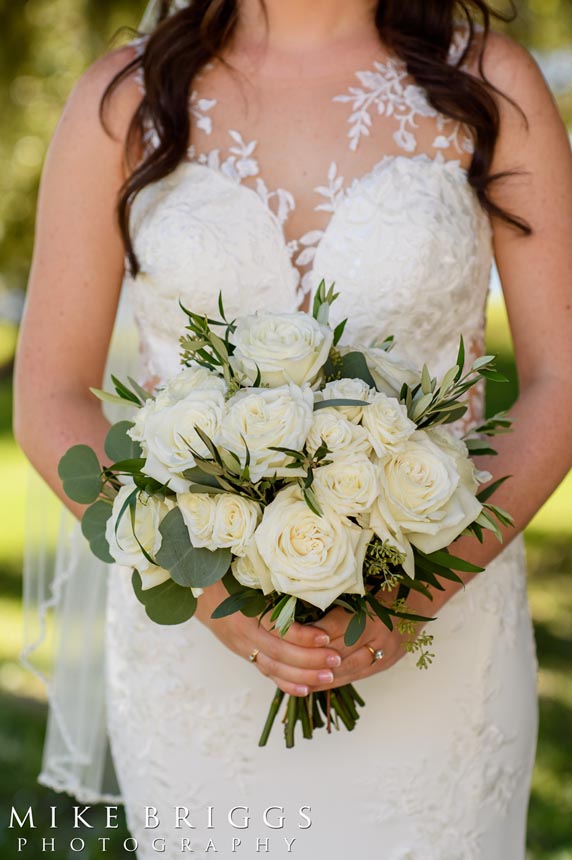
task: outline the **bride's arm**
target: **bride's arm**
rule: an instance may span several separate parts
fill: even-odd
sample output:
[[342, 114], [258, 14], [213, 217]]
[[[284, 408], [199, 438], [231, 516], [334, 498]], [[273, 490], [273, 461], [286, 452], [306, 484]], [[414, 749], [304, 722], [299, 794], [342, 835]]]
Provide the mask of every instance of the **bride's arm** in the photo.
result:
[[[489, 39], [484, 68], [491, 82], [520, 106], [527, 120], [510, 104], [500, 99], [501, 129], [492, 171], [517, 170], [520, 174], [499, 181], [493, 198], [502, 206], [527, 221], [534, 231], [528, 238], [496, 219], [493, 226], [496, 259], [505, 297], [514, 344], [520, 394], [511, 412], [515, 420], [512, 433], [493, 439], [499, 456], [479, 459], [478, 464], [496, 476], [512, 475], [495, 495], [493, 501], [513, 514], [516, 528], [505, 528], [503, 546], [489, 533], [481, 546], [473, 537], [464, 537], [454, 543], [454, 554], [484, 566], [489, 563], [516, 534], [523, 529], [572, 467], [571, 433], [572, 421], [572, 159], [568, 137], [548, 88], [530, 55], [511, 40], [496, 34]], [[336, 609], [320, 624], [332, 635], [332, 645], [346, 655], [342, 668], [336, 671], [336, 685], [391, 667], [403, 654], [398, 636], [389, 634], [380, 622], [370, 622], [359, 643], [374, 641], [387, 652], [384, 660], [370, 668], [371, 654], [363, 645], [345, 650], [342, 639], [347, 622], [346, 614]], [[446, 583], [444, 592], [435, 592], [432, 602], [413, 592], [408, 602], [413, 609], [432, 616], [461, 588], [458, 584]], [[461, 573], [466, 582], [473, 577]]]
[[93, 66], [77, 84], [67, 104], [51, 144], [43, 172], [38, 205], [34, 253], [16, 363], [14, 431], [18, 442], [40, 474], [77, 516], [83, 510], [64, 496], [57, 472], [58, 460], [73, 443], [90, 444], [103, 458], [103, 442], [107, 426], [98, 402], [89, 392], [89, 386], [100, 388], [123, 275], [123, 249], [115, 214], [116, 197], [124, 178], [123, 151], [128, 121], [138, 101], [135, 85], [123, 84], [112, 101], [108, 119], [113, 138], [102, 127], [98, 114], [101, 97], [112, 76], [130, 60], [127, 47], [108, 55]]

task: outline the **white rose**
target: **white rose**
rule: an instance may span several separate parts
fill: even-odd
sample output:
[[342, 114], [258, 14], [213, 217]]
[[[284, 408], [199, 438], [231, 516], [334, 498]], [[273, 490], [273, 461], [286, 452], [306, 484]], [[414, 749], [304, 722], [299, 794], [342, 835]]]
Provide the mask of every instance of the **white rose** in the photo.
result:
[[378, 469], [367, 457], [361, 456], [350, 459], [337, 459], [333, 462], [315, 470], [313, 488], [319, 501], [323, 506], [333, 508], [339, 515], [352, 516], [366, 512], [371, 508], [379, 492], [378, 477]]
[[224, 410], [224, 395], [220, 390], [198, 389], [189, 392], [184, 398], [171, 405], [163, 405], [156, 402], [155, 406], [143, 407], [146, 411], [129, 435], [141, 442], [146, 461], [144, 473], [169, 486], [174, 492], [185, 492], [188, 488], [189, 482], [184, 479], [182, 473], [196, 465], [196, 460], [189, 448], [192, 448], [202, 456], [209, 457], [209, 452], [206, 446], [195, 431], [195, 426], [200, 427], [211, 439], [216, 435]]
[[262, 385], [277, 387], [290, 382], [300, 386], [306, 383], [312, 383], [327, 360], [333, 340], [333, 334], [329, 327], [320, 324], [308, 314], [300, 312], [289, 314], [275, 314], [267, 313], [247, 316], [238, 320], [236, 329], [232, 336], [235, 351], [231, 359], [232, 367], [252, 385], [259, 369]]
[[438, 444], [424, 431], [416, 431], [413, 436], [381, 461], [379, 470], [382, 492], [379, 504], [387, 520], [395, 532], [401, 530], [411, 543], [426, 554], [447, 547], [481, 513], [481, 505], [475, 496], [475, 480], [459, 459], [442, 445]]
[[[360, 400], [369, 402], [374, 393], [372, 389], [362, 380], [357, 378], [345, 378], [327, 383], [321, 391], [317, 393], [316, 398], [318, 400], [345, 399]], [[338, 412], [353, 423], [359, 423], [362, 417], [364, 407], [360, 406], [346, 406], [342, 407], [335, 407]]]
[[197, 390], [203, 390], [218, 391], [226, 395], [227, 385], [224, 379], [206, 368], [199, 365], [192, 365], [183, 369], [163, 386], [158, 393], [156, 398], [159, 406], [172, 405], [183, 399], [191, 392]]
[[371, 374], [379, 391], [390, 396], [398, 397], [404, 382], [412, 388], [419, 383], [421, 375], [419, 371], [380, 347], [370, 347], [362, 350]]
[[135, 441], [139, 442], [143, 442], [145, 433], [145, 429], [146, 423], [152, 414], [157, 411], [158, 407], [156, 399], [150, 398], [146, 400], [141, 408], [137, 409], [133, 423], [133, 426], [127, 431], [129, 436]]
[[371, 443], [377, 455], [381, 456], [408, 439], [416, 429], [415, 423], [407, 417], [407, 408], [397, 400], [382, 393], [378, 393], [374, 397], [369, 406], [364, 409], [362, 423], [368, 434]]
[[462, 483], [476, 495], [480, 484], [493, 478], [490, 473], [477, 470], [474, 462], [470, 457], [469, 452], [465, 443], [444, 426], [436, 426], [425, 431], [431, 440], [445, 452], [452, 456], [455, 461]]
[[200, 493], [182, 493], [177, 495], [177, 503], [188, 531], [190, 540], [193, 546], [197, 548], [204, 547], [213, 550], [217, 548], [213, 541], [213, 534], [216, 511], [216, 496]]
[[304, 500], [301, 489], [296, 485], [291, 485], [278, 493], [274, 501], [265, 509], [262, 521], [254, 535], [257, 548], [270, 573], [271, 581], [278, 592], [299, 597], [325, 611], [341, 593], [364, 594], [363, 565], [366, 549], [372, 535], [370, 529], [363, 529], [330, 509], [321, 517], [313, 513]]
[[372, 450], [372, 446], [366, 430], [361, 426], [353, 423], [343, 416], [337, 410], [329, 409], [323, 409], [314, 413], [312, 423], [307, 436], [307, 447], [309, 452], [313, 454], [321, 445], [322, 441], [326, 443], [333, 456], [347, 458], [358, 456], [369, 456]]
[[261, 517], [261, 509], [259, 503], [235, 494], [225, 493], [217, 495], [215, 515], [212, 537], [214, 546], [218, 548], [224, 547], [230, 549], [235, 556], [244, 556], [246, 545], [249, 543]]
[[313, 393], [309, 387], [302, 388], [292, 384], [281, 387], [267, 389], [259, 388], [243, 389], [228, 400], [219, 431], [215, 438], [216, 444], [238, 455], [243, 466], [246, 461], [245, 442], [250, 454], [250, 478], [255, 483], [264, 477], [287, 476], [294, 477], [296, 472], [285, 467], [292, 460], [289, 456], [278, 451], [270, 450], [272, 446], [301, 450], [305, 442], [313, 418]]
[[143, 589], [148, 589], [169, 580], [169, 572], [151, 563], [142, 551], [141, 546], [150, 557], [154, 559], [161, 546], [162, 538], [159, 528], [161, 521], [173, 507], [173, 501], [140, 493], [137, 497], [135, 512], [135, 520], [133, 525], [130, 510], [125, 510], [116, 529], [116, 525], [121, 511], [127, 499], [134, 492], [134, 484], [122, 486], [114, 500], [112, 514], [106, 524], [106, 536], [112, 556], [117, 563], [136, 569], [141, 577]]
[[246, 546], [244, 555], [234, 560], [232, 564], [232, 571], [238, 582], [247, 587], [261, 589], [265, 595], [271, 593], [274, 589], [268, 568], [259, 553], [254, 538]]

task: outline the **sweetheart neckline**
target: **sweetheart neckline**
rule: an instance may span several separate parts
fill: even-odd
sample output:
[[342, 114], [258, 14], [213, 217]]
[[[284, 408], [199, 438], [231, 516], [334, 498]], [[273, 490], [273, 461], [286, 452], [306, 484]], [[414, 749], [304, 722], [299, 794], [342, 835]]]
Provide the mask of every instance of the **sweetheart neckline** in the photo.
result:
[[459, 159], [445, 159], [439, 151], [434, 157], [422, 152], [410, 156], [399, 154], [386, 154], [367, 171], [354, 178], [341, 192], [340, 198], [324, 228], [308, 231], [296, 240], [287, 240], [283, 225], [276, 214], [255, 188], [246, 184], [239, 178], [235, 178], [221, 169], [194, 159], [184, 158], [170, 174], [157, 182], [150, 185], [150, 189], [163, 183], [169, 182], [181, 170], [198, 170], [217, 177], [235, 188], [242, 189], [257, 200], [262, 209], [268, 216], [278, 234], [280, 248], [290, 272], [295, 276], [296, 282], [294, 290], [293, 302], [297, 310], [302, 310], [304, 305], [308, 300], [310, 308], [317, 282], [306, 295], [300, 290], [303, 274], [311, 275], [315, 274], [314, 259], [306, 273], [302, 273], [293, 260], [288, 247], [292, 241], [300, 242], [312, 232], [321, 232], [318, 241], [314, 244], [315, 256], [335, 223], [337, 217], [342, 209], [353, 197], [362, 186], [391, 167], [408, 162], [422, 164], [431, 168], [435, 166], [452, 175], [457, 175], [462, 181], [460, 188], [473, 197], [474, 192], [468, 182], [468, 172]]

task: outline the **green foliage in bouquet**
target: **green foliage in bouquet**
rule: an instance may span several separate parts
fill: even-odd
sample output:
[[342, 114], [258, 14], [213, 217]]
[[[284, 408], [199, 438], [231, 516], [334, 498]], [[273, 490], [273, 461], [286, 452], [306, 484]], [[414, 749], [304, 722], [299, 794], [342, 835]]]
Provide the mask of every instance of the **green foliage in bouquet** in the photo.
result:
[[[349, 614], [345, 642], [349, 647], [360, 640], [369, 618], [377, 618], [391, 631], [396, 624], [421, 669], [432, 663], [432, 635], [421, 627], [433, 619], [410, 612], [406, 601], [412, 589], [431, 599], [432, 589], [443, 590], [442, 580], [463, 583], [459, 573], [478, 573], [483, 569], [453, 555], [445, 544], [430, 552], [402, 537], [399, 529], [370, 528], [368, 512], [343, 515], [324, 507], [315, 478], [337, 460], [325, 437], [310, 449], [304, 432], [295, 446], [268, 444], [261, 456], [241, 433], [238, 445], [224, 444], [197, 422], [185, 434], [176, 429], [173, 444], [181, 446], [188, 465], [179, 471], [155, 464], [136, 422], [122, 421], [112, 426], [104, 443], [109, 465], [102, 466], [93, 450], [82, 444], [69, 449], [58, 466], [65, 493], [75, 502], [89, 506], [82, 517], [82, 530], [94, 554], [107, 564], [117, 561], [133, 568], [131, 583], [150, 620], [163, 625], [182, 624], [194, 615], [201, 590], [222, 580], [228, 595], [211, 615], [215, 620], [240, 612], [261, 622], [266, 618], [283, 637], [293, 622], [318, 623], [328, 609], [338, 605]], [[205, 392], [217, 389], [216, 403], [226, 409], [246, 395], [274, 388], [296, 396], [301, 416], [329, 409], [341, 423], [349, 410], [368, 411], [372, 399], [329, 395], [323, 388], [347, 380], [392, 404], [416, 433], [456, 423], [467, 413], [466, 393], [482, 379], [502, 381], [491, 356], [478, 357], [465, 372], [466, 356], [462, 337], [454, 366], [438, 382], [425, 365], [420, 372], [407, 371], [397, 390], [393, 379], [388, 397], [384, 365], [393, 373], [391, 336], [375, 349], [355, 350], [340, 345], [346, 321], [329, 328], [330, 309], [338, 295], [322, 281], [316, 293], [311, 315], [274, 315], [274, 320], [301, 326], [314, 352], [302, 371], [293, 363], [294, 380], [281, 385], [283, 369], [261, 353], [261, 361], [245, 359], [239, 320], [228, 320], [219, 296], [220, 319], [211, 319], [180, 306], [187, 318], [186, 332], [181, 339], [181, 366], [206, 374]], [[223, 545], [196, 538], [181, 500], [243, 499], [249, 511], [258, 512], [253, 530], [276, 499], [291, 487], [317, 521], [332, 516], [367, 538], [359, 561], [364, 588], [345, 591], [323, 605], [310, 594], [298, 594], [240, 575], [240, 560], [246, 554], [245, 547], [231, 541]], [[284, 721], [286, 746], [293, 746], [296, 724], [301, 723], [303, 737], [311, 737], [314, 728], [343, 724], [349, 731], [355, 727], [363, 701], [351, 684], [303, 697], [289, 697]], [[474, 495], [473, 508], [476, 512], [451, 539], [470, 533], [482, 542], [485, 528], [502, 540], [500, 525], [511, 525], [510, 515], [488, 500], [506, 478], [501, 478]], [[130, 405], [143, 417], [156, 407], [159, 398], [169, 395], [169, 382], [152, 395], [131, 378], [126, 384], [112, 376], [115, 393], [92, 390], [101, 400]], [[489, 438], [510, 429], [511, 419], [503, 412], [471, 430], [461, 442], [443, 442], [463, 446], [463, 457], [495, 454]], [[259, 743], [265, 744], [285, 695], [277, 690]], [[151, 543], [142, 537], [141, 516], [156, 524]]]

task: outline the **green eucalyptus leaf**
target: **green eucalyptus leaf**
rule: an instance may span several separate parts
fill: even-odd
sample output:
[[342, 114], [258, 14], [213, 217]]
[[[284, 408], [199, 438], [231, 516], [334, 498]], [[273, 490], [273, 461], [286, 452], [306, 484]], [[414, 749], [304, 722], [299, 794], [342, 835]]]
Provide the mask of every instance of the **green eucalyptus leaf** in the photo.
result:
[[354, 351], [346, 354], [342, 357], [341, 364], [341, 378], [357, 378], [362, 380], [372, 389], [377, 390], [375, 382], [367, 364], [365, 356], [361, 352]]
[[465, 349], [464, 340], [462, 336], [460, 338], [458, 353], [457, 355], [456, 364], [458, 369], [456, 374], [455, 381], [457, 381], [461, 378], [464, 366], [465, 360]]
[[501, 544], [503, 541], [503, 537], [499, 527], [495, 519], [483, 509], [481, 513], [475, 522], [478, 525], [493, 532]]
[[122, 460], [112, 464], [109, 468], [112, 471], [121, 473], [126, 472], [132, 474], [141, 473], [141, 471], [144, 467], [146, 462], [145, 458], [135, 458], [133, 459]]
[[148, 495], [154, 495], [160, 493], [164, 493], [165, 489], [165, 485], [154, 479], [139, 473], [133, 473], [133, 480], [138, 489], [143, 491]]
[[238, 582], [230, 568], [221, 581], [225, 587], [229, 594], [249, 591], [253, 593], [257, 593], [255, 589], [250, 589]]
[[216, 619], [226, 617], [242, 610], [243, 606], [248, 603], [250, 596], [241, 591], [232, 594], [220, 603], [211, 614], [211, 618]]
[[196, 610], [197, 600], [193, 595], [190, 588], [181, 586], [171, 579], [159, 585], [143, 591], [140, 573], [134, 571], [132, 578], [133, 587], [137, 598], [144, 606], [148, 617], [157, 624], [168, 626], [177, 625], [183, 623], [191, 618]]
[[129, 401], [135, 405], [140, 406], [142, 405], [140, 399], [121, 382], [118, 378], [111, 374], [111, 379], [118, 395], [124, 399]]
[[418, 400], [413, 402], [412, 407], [411, 417], [414, 421], [419, 419], [431, 404], [434, 396], [433, 393], [430, 392], [422, 395]]
[[359, 639], [365, 629], [367, 618], [366, 613], [362, 611], [358, 611], [352, 618], [349, 623], [345, 633], [344, 640], [345, 645], [349, 647], [353, 646]]
[[431, 394], [433, 390], [431, 377], [428, 368], [424, 363], [422, 371], [421, 384], [423, 394]]
[[303, 487], [303, 496], [306, 503], [312, 512], [319, 517], [323, 517], [323, 513], [322, 509], [314, 492], [310, 487]]
[[488, 367], [495, 361], [495, 355], [483, 355], [478, 358], [473, 362], [472, 366], [472, 370], [479, 370], [483, 368]]
[[367, 401], [355, 399], [334, 398], [326, 400], [318, 401], [314, 404], [314, 411], [316, 411], [327, 408], [337, 408], [349, 406], [351, 407], [364, 406], [370, 406], [369, 402]]
[[482, 503], [486, 502], [496, 491], [502, 484], [512, 476], [508, 475], [496, 480], [481, 490], [477, 495], [477, 499]]
[[90, 544], [90, 548], [93, 554], [102, 561], [108, 564], [114, 563], [114, 560], [110, 553], [109, 546], [106, 536], [106, 531], [107, 523], [112, 514], [112, 505], [108, 502], [100, 500], [90, 506], [85, 512], [82, 518], [81, 525], [82, 532]]
[[479, 370], [479, 375], [490, 381], [501, 382], [505, 383], [509, 381], [506, 376], [498, 371], [494, 370], [484, 369]]
[[139, 459], [142, 457], [142, 450], [140, 444], [132, 440], [127, 434], [127, 430], [134, 426], [132, 421], [120, 421], [113, 425], [110, 429], [106, 437], [105, 444], [105, 451], [107, 455], [113, 463], [126, 460]]
[[81, 504], [90, 504], [97, 499], [102, 489], [101, 468], [96, 453], [87, 445], [76, 445], [69, 449], [59, 462], [58, 473], [62, 481], [64, 491], [70, 499]]
[[422, 553], [421, 551], [416, 550], [421, 556], [441, 566], [458, 571], [477, 573], [482, 572], [484, 568], [453, 555], [443, 550], [433, 552], [429, 554]]
[[244, 615], [248, 617], [258, 617], [264, 610], [267, 604], [267, 598], [260, 594], [252, 596], [245, 602], [240, 611]]
[[393, 629], [393, 623], [391, 619], [391, 615], [388, 609], [378, 601], [374, 595], [368, 593], [366, 595], [366, 599], [370, 606], [378, 617], [391, 632]]
[[511, 514], [510, 514], [502, 508], [490, 503], [483, 506], [495, 516], [502, 525], [507, 526], [514, 526], [514, 520]]
[[137, 381], [130, 377], [127, 378], [132, 387], [134, 391], [140, 398], [144, 402], [149, 399], [153, 399], [152, 395], [141, 386]]
[[436, 620], [436, 617], [424, 616], [415, 614], [401, 611], [397, 610], [392, 610], [392, 614], [396, 617], [416, 622], [422, 622], [422, 623]]
[[498, 454], [490, 445], [487, 441], [476, 438], [466, 438], [464, 441], [469, 452], [474, 455], [487, 455], [494, 456]]
[[343, 319], [334, 329], [333, 346], [337, 346], [342, 336], [345, 329], [347, 323], [347, 319]]
[[459, 368], [456, 364], [446, 372], [440, 384], [440, 388], [443, 392], [447, 391], [450, 387], [457, 379]]
[[160, 526], [160, 532], [162, 536], [162, 545], [156, 556], [158, 564], [169, 571], [173, 580], [181, 586], [205, 587], [219, 581], [228, 571], [231, 561], [231, 552], [227, 549], [221, 549], [213, 551], [203, 548], [195, 548], [192, 544], [180, 510], [176, 507], [166, 515]]
[[221, 487], [214, 487], [210, 485], [206, 484], [198, 484], [194, 483], [189, 485], [187, 492], [194, 494], [211, 494], [209, 495], [223, 494], [227, 493], [227, 490]]
[[115, 405], [119, 404], [123, 406], [129, 405], [134, 407], [139, 405], [131, 400], [116, 394], [112, 394], [96, 388], [89, 388], [90, 392], [102, 402], [110, 403]]
[[312, 315], [317, 321], [321, 305], [326, 301], [326, 288], [325, 281], [323, 278], [316, 291], [314, 298], [312, 311]]

